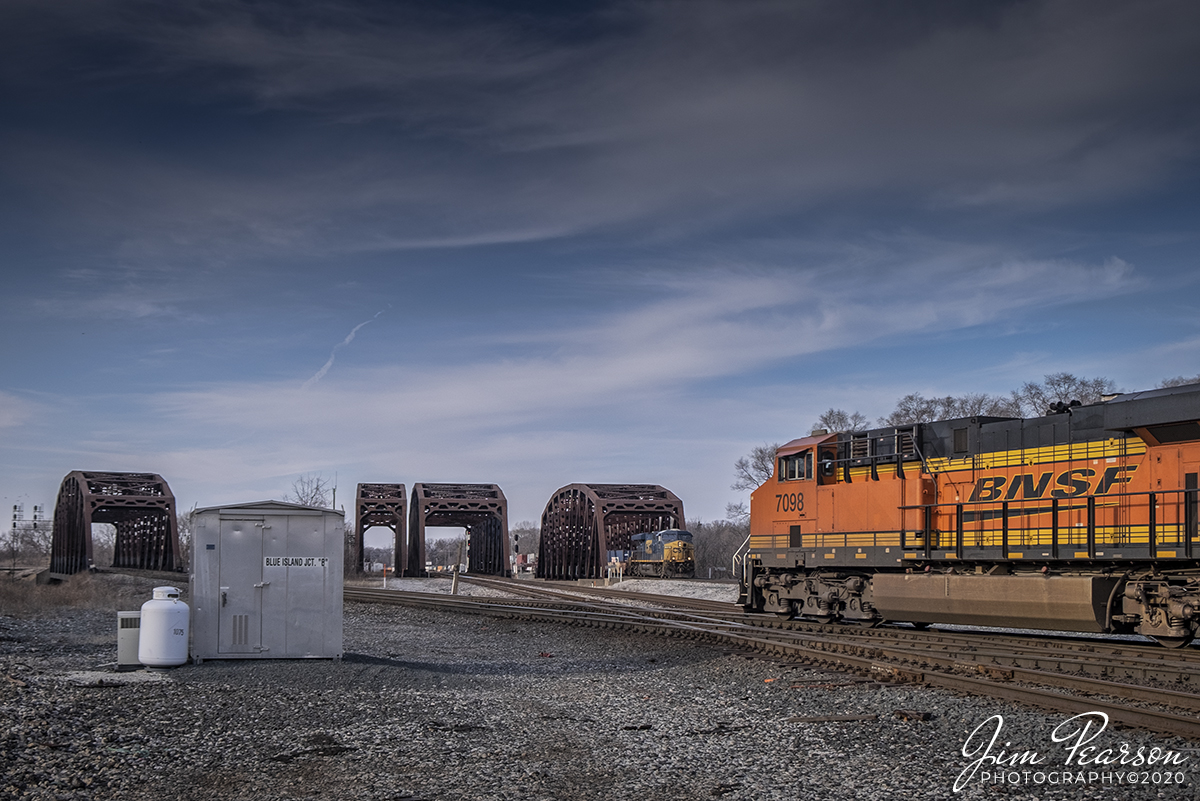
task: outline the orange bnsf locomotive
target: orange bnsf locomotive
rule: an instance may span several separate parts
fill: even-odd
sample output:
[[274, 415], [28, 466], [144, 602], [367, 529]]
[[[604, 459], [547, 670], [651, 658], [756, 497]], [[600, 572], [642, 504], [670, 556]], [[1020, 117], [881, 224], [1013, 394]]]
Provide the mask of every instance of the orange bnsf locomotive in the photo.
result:
[[1200, 632], [1200, 545], [1197, 541], [1197, 476], [1200, 471], [1200, 384], [1116, 396], [1094, 405], [1058, 404], [1047, 416], [1030, 419], [976, 417], [849, 433], [818, 434], [789, 442], [778, 450], [774, 476], [752, 493], [749, 547], [741, 578], [741, 602], [747, 610], [862, 624], [899, 621], [1144, 634], [1170, 646], [1184, 645]]

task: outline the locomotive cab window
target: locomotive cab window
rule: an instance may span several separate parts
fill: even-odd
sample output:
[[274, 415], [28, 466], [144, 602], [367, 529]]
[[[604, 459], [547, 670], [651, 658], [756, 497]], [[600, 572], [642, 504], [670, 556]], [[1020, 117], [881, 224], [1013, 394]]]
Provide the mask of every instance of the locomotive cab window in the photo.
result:
[[807, 450], [800, 453], [779, 458], [779, 480], [787, 480], [810, 479], [814, 477], [813, 468], [813, 454], [811, 450]]

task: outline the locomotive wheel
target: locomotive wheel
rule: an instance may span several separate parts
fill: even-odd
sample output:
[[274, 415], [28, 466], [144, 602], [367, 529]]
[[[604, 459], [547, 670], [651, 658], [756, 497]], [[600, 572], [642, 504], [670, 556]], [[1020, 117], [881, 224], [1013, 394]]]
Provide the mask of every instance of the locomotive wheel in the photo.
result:
[[1192, 641], [1192, 637], [1154, 637], [1153, 639], [1166, 648], [1175, 649], [1184, 647]]

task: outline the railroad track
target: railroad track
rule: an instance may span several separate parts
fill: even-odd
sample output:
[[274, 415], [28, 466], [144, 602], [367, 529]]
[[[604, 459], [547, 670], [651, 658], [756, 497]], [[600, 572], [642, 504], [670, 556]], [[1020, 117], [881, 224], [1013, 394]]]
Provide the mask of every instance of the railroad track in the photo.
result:
[[[405, 605], [571, 625], [625, 630], [697, 640], [720, 646], [868, 676], [884, 681], [925, 684], [961, 693], [981, 695], [1073, 715], [1091, 711], [1106, 712], [1113, 723], [1200, 741], [1200, 719], [1186, 712], [1200, 711], [1200, 696], [1189, 688], [1200, 685], [1200, 661], [1194, 653], [1092, 640], [1031, 640], [1027, 638], [920, 631], [895, 628], [819, 627], [799, 621], [784, 621], [761, 615], [748, 615], [728, 603], [721, 611], [698, 609], [673, 596], [655, 596], [650, 606], [634, 606], [584, 598], [580, 593], [525, 585], [525, 597], [501, 598], [354, 588], [345, 589], [345, 600]], [[509, 585], [523, 582], [472, 579], [516, 595]], [[636, 594], [621, 592], [622, 596], [645, 601]], [[1164, 683], [1186, 689], [1161, 689]], [[1120, 680], [1132, 678], [1148, 683], [1141, 684]]]
[[735, 604], [704, 599], [630, 591], [601, 587], [589, 587], [580, 585], [543, 583], [533, 584], [527, 581], [477, 576], [459, 576], [461, 581], [527, 597], [574, 599], [589, 597], [634, 602], [667, 608], [680, 608], [699, 609], [740, 614], [742, 609]]
[[918, 661], [922, 654], [957, 656], [961, 660], [984, 666], [999, 666], [1064, 673], [1081, 673], [1100, 679], [1132, 681], [1160, 688], [1165, 684], [1188, 688], [1200, 679], [1200, 651], [1165, 649], [1159, 646], [1082, 636], [1064, 637], [942, 630], [923, 631], [904, 627], [865, 628], [851, 625], [835, 627], [801, 620], [782, 621], [771, 615], [748, 614], [735, 604], [699, 599], [590, 587], [531, 585], [525, 582], [487, 577], [460, 577], [463, 581], [529, 597], [574, 600], [589, 596], [633, 601], [665, 609], [698, 609], [752, 626], [812, 632], [825, 636], [835, 630], [841, 642], [886, 643], [894, 649], [904, 642]]

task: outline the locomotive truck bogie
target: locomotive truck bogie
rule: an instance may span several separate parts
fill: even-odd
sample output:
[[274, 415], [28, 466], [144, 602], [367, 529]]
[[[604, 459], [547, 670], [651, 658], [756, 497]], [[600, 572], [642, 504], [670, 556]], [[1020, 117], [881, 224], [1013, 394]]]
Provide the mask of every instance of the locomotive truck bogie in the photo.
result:
[[1187, 644], [1200, 630], [1200, 587], [1195, 579], [1182, 582], [1172, 582], [1160, 579], [1131, 581], [1123, 586], [1120, 621], [1130, 624], [1137, 633], [1151, 637], [1171, 647]]
[[1060, 404], [1042, 419], [976, 417], [860, 432], [822, 433], [790, 442], [778, 450], [774, 475], [752, 494], [749, 550], [743, 562], [742, 603], [747, 609], [825, 621], [940, 623], [1103, 632], [1134, 631], [1172, 645], [1185, 643], [1200, 632], [1200, 547], [1197, 535], [1197, 475], [1200, 471], [1200, 384], [1121, 396], [1088, 406]]
[[764, 610], [785, 617], [799, 616], [827, 622], [836, 620], [869, 623], [882, 619], [872, 605], [871, 576], [814, 570], [809, 572], [759, 571], [754, 580], [756, 587], [761, 590]]

